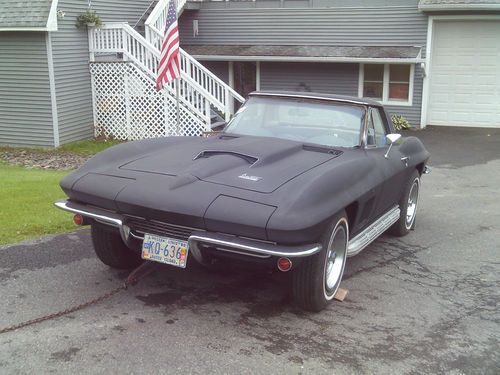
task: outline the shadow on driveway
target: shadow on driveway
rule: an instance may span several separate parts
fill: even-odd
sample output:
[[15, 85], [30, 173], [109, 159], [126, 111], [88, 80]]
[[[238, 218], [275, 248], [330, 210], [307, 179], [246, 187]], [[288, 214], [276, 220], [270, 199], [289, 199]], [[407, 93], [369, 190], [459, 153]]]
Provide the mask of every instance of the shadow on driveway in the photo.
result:
[[405, 136], [415, 136], [422, 140], [425, 146], [431, 154], [429, 166], [450, 166], [456, 168], [480, 164], [484, 164], [492, 160], [500, 159], [500, 129], [480, 128], [448, 127], [429, 126], [423, 130], [407, 131], [401, 132]]

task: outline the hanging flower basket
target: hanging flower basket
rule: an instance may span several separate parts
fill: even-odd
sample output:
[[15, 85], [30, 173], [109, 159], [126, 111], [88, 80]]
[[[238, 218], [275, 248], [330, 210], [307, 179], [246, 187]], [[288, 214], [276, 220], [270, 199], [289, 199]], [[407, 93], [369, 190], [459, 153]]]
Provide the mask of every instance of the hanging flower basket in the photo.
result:
[[92, 9], [86, 9], [88, 10], [84, 13], [78, 16], [76, 20], [76, 26], [77, 28], [81, 28], [84, 26], [91, 27], [98, 26], [102, 25], [102, 22], [100, 18], [96, 13], [97, 12], [90, 10]]

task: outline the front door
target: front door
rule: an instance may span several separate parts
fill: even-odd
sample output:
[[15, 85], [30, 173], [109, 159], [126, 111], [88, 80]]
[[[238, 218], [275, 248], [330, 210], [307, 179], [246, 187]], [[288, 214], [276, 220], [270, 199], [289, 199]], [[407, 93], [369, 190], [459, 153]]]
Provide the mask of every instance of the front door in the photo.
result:
[[[233, 66], [234, 72], [234, 88], [236, 92], [237, 92], [245, 98], [247, 98], [249, 93], [256, 90], [256, 62], [246, 61], [235, 61]], [[236, 110], [242, 104], [236, 102]]]

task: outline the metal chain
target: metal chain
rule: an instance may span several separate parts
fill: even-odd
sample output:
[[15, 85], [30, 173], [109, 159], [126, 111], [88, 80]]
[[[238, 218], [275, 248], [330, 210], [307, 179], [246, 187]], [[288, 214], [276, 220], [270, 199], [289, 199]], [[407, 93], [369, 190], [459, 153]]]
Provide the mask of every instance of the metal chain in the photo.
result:
[[125, 282], [120, 286], [98, 297], [78, 305], [34, 319], [0, 329], [0, 335], [9, 332], [32, 325], [69, 314], [73, 312], [78, 311], [107, 299], [113, 296], [119, 292], [128, 288], [128, 286], [132, 286], [138, 283], [143, 278], [153, 272], [155, 264], [151, 262], [145, 262], [133, 271], [131, 273], [127, 278]]

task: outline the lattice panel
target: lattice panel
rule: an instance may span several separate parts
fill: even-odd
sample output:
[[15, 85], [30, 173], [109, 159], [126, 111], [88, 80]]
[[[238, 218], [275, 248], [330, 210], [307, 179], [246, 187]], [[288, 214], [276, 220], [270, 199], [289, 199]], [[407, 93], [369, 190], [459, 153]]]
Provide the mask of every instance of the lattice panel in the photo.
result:
[[96, 135], [102, 134], [124, 140], [132, 140], [174, 135], [193, 136], [200, 136], [205, 131], [210, 130], [209, 118], [194, 106], [189, 104], [184, 96], [181, 101], [178, 115], [175, 91], [169, 90], [156, 91], [154, 81], [132, 63], [90, 63], [90, 70], [92, 78], [95, 131]]

